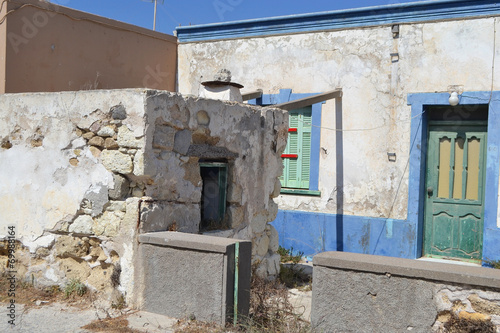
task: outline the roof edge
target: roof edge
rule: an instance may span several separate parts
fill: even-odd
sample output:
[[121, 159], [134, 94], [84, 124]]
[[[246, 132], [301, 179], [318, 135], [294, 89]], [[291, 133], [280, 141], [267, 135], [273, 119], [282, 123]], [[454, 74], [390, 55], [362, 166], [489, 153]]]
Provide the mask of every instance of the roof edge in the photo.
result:
[[423, 22], [500, 15], [500, 3], [496, 0], [435, 0], [370, 7], [285, 16], [200, 25], [181, 27], [176, 27], [176, 32], [179, 42], [185, 43], [202, 41], [249, 37], [254, 37], [341, 29], [396, 24]]

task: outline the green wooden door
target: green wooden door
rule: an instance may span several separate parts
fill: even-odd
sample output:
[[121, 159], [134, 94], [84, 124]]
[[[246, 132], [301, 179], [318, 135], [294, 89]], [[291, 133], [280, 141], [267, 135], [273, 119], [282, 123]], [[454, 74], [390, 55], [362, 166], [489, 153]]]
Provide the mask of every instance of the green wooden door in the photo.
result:
[[437, 125], [431, 125], [428, 138], [428, 152], [426, 182], [426, 192], [424, 234], [424, 256], [459, 258], [473, 260], [481, 260], [482, 250], [484, 203], [485, 162], [486, 158], [486, 126], [482, 125], [455, 126]]

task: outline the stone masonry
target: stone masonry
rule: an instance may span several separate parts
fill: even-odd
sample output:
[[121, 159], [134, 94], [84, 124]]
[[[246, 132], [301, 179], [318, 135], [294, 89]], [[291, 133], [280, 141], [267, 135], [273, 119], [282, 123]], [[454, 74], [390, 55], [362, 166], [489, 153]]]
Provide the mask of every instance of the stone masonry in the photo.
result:
[[[41, 285], [64, 284], [71, 278], [81, 279], [92, 289], [105, 291], [112, 301], [123, 294], [128, 302], [132, 300], [138, 233], [171, 230], [199, 234], [202, 183], [199, 160], [225, 160], [228, 165], [227, 206], [225, 219], [226, 230], [213, 230], [212, 235], [250, 240], [253, 244], [252, 262], [262, 276], [275, 276], [279, 271], [278, 234], [268, 222], [273, 221], [277, 213], [277, 206], [272, 199], [279, 194], [280, 187], [278, 177], [282, 170], [281, 154], [286, 144], [287, 114], [279, 109], [254, 107], [236, 103], [193, 98], [167, 92], [132, 89], [125, 90], [30, 94], [7, 94], [0, 97], [0, 176], [2, 184], [0, 191], [2, 218], [0, 222], [0, 238], [6, 238], [8, 226], [15, 226], [17, 243], [16, 264], [19, 279], [30, 279]], [[6, 261], [6, 245], [0, 249], [2, 264]]]

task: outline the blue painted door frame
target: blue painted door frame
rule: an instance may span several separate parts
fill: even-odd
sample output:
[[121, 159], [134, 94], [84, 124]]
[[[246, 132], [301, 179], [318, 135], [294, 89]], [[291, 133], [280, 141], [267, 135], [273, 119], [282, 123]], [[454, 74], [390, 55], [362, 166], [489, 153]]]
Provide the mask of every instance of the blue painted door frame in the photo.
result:
[[[422, 256], [423, 237], [425, 181], [428, 121], [425, 109], [429, 106], [449, 106], [449, 93], [417, 93], [408, 95], [408, 105], [411, 105], [411, 136], [408, 211], [408, 221], [417, 229], [414, 255], [417, 259]], [[486, 168], [485, 207], [483, 236], [483, 260], [500, 260], [500, 229], [497, 224], [499, 172], [500, 164], [500, 91], [492, 92], [464, 92], [460, 97], [460, 105], [489, 105], [488, 122], [488, 131]]]

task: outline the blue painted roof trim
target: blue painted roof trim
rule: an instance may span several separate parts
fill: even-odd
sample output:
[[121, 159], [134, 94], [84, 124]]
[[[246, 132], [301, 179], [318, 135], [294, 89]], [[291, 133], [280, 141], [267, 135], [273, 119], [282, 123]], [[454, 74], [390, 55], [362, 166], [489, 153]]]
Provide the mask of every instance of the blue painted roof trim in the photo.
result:
[[277, 17], [210, 24], [181, 27], [176, 28], [177, 35], [179, 42], [193, 42], [207, 40], [216, 40], [234, 38], [262, 36], [293, 33], [321, 31], [402, 23], [421, 22], [496, 15], [500, 15], [500, 3], [496, 0], [435, 0], [362, 8]]

